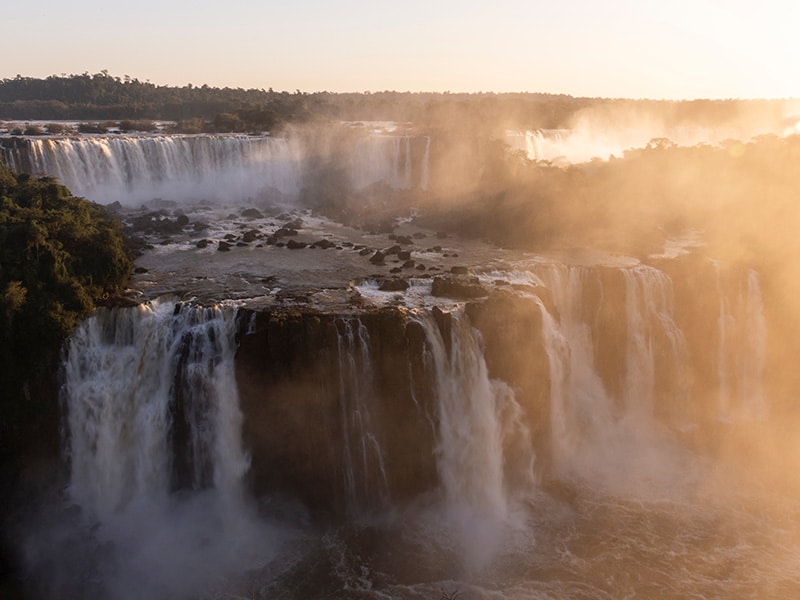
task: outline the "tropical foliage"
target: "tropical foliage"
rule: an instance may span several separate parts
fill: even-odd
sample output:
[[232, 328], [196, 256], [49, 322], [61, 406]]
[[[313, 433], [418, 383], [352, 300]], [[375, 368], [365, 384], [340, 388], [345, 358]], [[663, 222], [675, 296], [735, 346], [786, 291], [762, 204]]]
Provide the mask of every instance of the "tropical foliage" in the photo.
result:
[[49, 178], [34, 178], [26, 174], [16, 174], [0, 163], [0, 387], [3, 391], [0, 403], [0, 446], [10, 443], [20, 432], [14, 431], [38, 411], [49, 408], [36, 405], [37, 388], [53, 380], [60, 346], [79, 320], [93, 310], [96, 301], [106, 295], [119, 291], [129, 276], [131, 267], [120, 225], [102, 207], [71, 195], [68, 189]]

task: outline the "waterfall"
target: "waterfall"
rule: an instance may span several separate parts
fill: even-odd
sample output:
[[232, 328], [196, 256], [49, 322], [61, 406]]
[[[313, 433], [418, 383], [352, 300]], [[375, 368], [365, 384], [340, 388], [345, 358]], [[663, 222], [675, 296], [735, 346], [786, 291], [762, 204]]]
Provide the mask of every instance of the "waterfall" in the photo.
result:
[[283, 138], [210, 135], [164, 135], [160, 136], [95, 136], [89, 137], [26, 139], [27, 157], [19, 149], [15, 167], [37, 174], [43, 173], [57, 178], [74, 193], [98, 200], [130, 202], [148, 200], [160, 195], [178, 200], [190, 199], [245, 198], [271, 189], [290, 196], [299, 191], [302, 165], [302, 151], [296, 143]]
[[627, 409], [642, 419], [653, 418], [656, 400], [657, 353], [662, 354], [660, 367], [669, 368], [672, 375], [669, 402], [683, 406], [687, 390], [683, 388], [681, 376], [686, 370], [687, 350], [683, 333], [674, 322], [671, 281], [663, 272], [651, 267], [640, 266], [624, 270], [626, 289], [626, 317], [628, 332], [625, 384]]
[[357, 317], [337, 320], [338, 334], [337, 343], [340, 405], [344, 455], [343, 462], [347, 507], [351, 514], [356, 514], [368, 508], [373, 508], [385, 502], [388, 494], [388, 483], [383, 453], [371, 412], [375, 407], [376, 394], [373, 383], [373, 365], [370, 358], [369, 335], [366, 327]]
[[[239, 408], [233, 361], [236, 344], [236, 311], [227, 305], [203, 308], [167, 301], [159, 301], [133, 308], [100, 309], [76, 329], [66, 350], [63, 394], [68, 423], [67, 453], [72, 468], [68, 495], [81, 510], [85, 526], [65, 539], [84, 539], [87, 531], [103, 553], [84, 548], [95, 572], [69, 574], [77, 597], [106, 597], [126, 599], [199, 597], [224, 576], [265, 564], [278, 553], [287, 532], [255, 518], [244, 499], [242, 486], [249, 461], [241, 446], [242, 415]], [[55, 550], [66, 543], [54, 533]]]
[[[353, 185], [358, 191], [378, 183], [384, 183], [394, 190], [408, 190], [414, 188], [414, 179], [412, 143], [414, 138], [407, 136], [379, 135], [375, 134], [361, 138], [356, 142], [350, 162], [350, 178]], [[425, 156], [422, 165], [423, 173], [427, 168], [427, 156]]]
[[538, 270], [552, 293], [557, 315], [552, 313], [539, 298], [534, 298], [542, 317], [542, 335], [550, 372], [551, 418], [551, 443], [554, 469], [560, 474], [619, 490], [639, 490], [641, 481], [649, 481], [653, 487], [669, 486], [678, 471], [685, 468], [685, 456], [665, 427], [655, 419], [656, 381], [661, 370], [666, 369], [672, 378], [670, 401], [677, 401], [675, 393], [684, 393], [681, 376], [686, 359], [685, 342], [672, 317], [671, 286], [666, 274], [649, 267], [622, 268], [625, 286], [625, 305], [616, 309], [624, 311], [624, 344], [616, 369], [622, 384], [619, 398], [612, 395], [596, 368], [594, 336], [610, 335], [608, 331], [595, 332], [593, 322], [588, 319], [599, 306], [583, 307], [588, 284], [602, 285], [592, 269], [578, 266], [548, 265]]
[[158, 198], [179, 201], [196, 201], [207, 200], [231, 202], [252, 199], [293, 199], [316, 173], [317, 159], [343, 168], [346, 183], [358, 191], [377, 183], [384, 183], [393, 190], [427, 189], [429, 138], [425, 138], [424, 156], [420, 159], [415, 150], [422, 140], [411, 136], [370, 135], [360, 138], [353, 144], [347, 141], [331, 147], [300, 136], [285, 137], [204, 134], [200, 135], [111, 135], [64, 137], [22, 138], [0, 148], [10, 165], [17, 170], [55, 177], [75, 194], [104, 203], [119, 201], [124, 204], [135, 204]]
[[[69, 433], [67, 450], [72, 469], [70, 492], [76, 503], [104, 517], [139, 499], [163, 500], [181, 477], [191, 489], [212, 487], [226, 494], [237, 495], [248, 463], [240, 442], [241, 419], [233, 367], [235, 347], [235, 312], [228, 307], [198, 308], [166, 301], [159, 301], [129, 309], [101, 309], [80, 325], [70, 340], [66, 355], [64, 394]], [[188, 472], [184, 475], [177, 473], [184, 467]]]
[[756, 271], [749, 269], [738, 278], [735, 295], [728, 293], [724, 284], [721, 264], [715, 261], [716, 285], [719, 301], [717, 359], [717, 368], [719, 384], [719, 417], [725, 421], [766, 419], [768, 412], [763, 391], [763, 378], [766, 361], [767, 331], [762, 302], [759, 277]]
[[[461, 306], [442, 316], [445, 323], [438, 323], [429, 312], [416, 317], [425, 332], [430, 351], [426, 358], [431, 361], [435, 380], [438, 424], [436, 452], [437, 465], [444, 496], [444, 511], [445, 537], [454, 536], [454, 544], [467, 570], [482, 569], [500, 550], [509, 526], [517, 526], [512, 500], [514, 491], [526, 494], [532, 492], [534, 455], [529, 432], [512, 390], [502, 382], [490, 379], [479, 335], [470, 323]], [[522, 481], [528, 485], [521, 490], [510, 490], [507, 471], [516, 467], [526, 472], [514, 474], [514, 479]], [[524, 456], [511, 456], [509, 448], [514, 448]]]

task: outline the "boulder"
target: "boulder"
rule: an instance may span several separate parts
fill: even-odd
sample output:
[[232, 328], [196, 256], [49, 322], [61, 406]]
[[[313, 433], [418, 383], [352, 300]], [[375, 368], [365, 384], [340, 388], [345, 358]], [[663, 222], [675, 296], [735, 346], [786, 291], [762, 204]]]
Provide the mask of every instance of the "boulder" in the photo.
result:
[[434, 277], [431, 292], [433, 296], [460, 299], [471, 299], [486, 296], [488, 295], [487, 291], [475, 280], [466, 280], [450, 277], [440, 277]]
[[386, 291], [391, 292], [404, 291], [409, 288], [409, 284], [406, 280], [398, 278], [391, 278], [383, 281], [379, 287], [379, 291]]

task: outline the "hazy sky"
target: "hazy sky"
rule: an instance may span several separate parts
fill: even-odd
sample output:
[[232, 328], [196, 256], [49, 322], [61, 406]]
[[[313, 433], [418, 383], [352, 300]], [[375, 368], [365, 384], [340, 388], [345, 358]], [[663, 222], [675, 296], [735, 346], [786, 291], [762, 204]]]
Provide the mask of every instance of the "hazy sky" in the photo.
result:
[[787, 0], [518, 0], [414, 0], [325, 2], [321, 0], [192, 0], [72, 0], [68, 2], [6, 2], [0, 11], [0, 77], [108, 71], [115, 76], [127, 75], [159, 84], [247, 87], [311, 91], [536, 91], [588, 96], [652, 98], [800, 97], [800, 3]]

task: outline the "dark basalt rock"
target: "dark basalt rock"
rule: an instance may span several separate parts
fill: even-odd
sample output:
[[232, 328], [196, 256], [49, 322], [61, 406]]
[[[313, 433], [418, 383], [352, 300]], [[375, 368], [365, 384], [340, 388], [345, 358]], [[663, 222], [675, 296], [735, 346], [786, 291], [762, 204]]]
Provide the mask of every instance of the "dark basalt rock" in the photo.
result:
[[487, 296], [488, 292], [475, 280], [466, 280], [450, 277], [435, 277], [433, 282], [431, 295], [439, 297], [444, 297], [456, 299], [472, 299]]
[[401, 251], [397, 253], [398, 260], [408, 261], [411, 257], [411, 252], [409, 251]]
[[298, 234], [297, 230], [290, 228], [282, 227], [274, 232], [273, 237], [286, 237], [299, 235]]
[[374, 255], [369, 259], [370, 263], [378, 265], [383, 265], [385, 261], [385, 254], [380, 251], [376, 251]]
[[337, 246], [336, 244], [327, 239], [323, 239], [315, 242], [310, 246], [323, 249], [329, 249]]
[[289, 249], [301, 249], [305, 248], [309, 245], [308, 244], [304, 242], [300, 242], [293, 239], [291, 239], [287, 242], [286, 247]]
[[450, 270], [451, 273], [455, 275], [467, 275], [469, 271], [467, 267], [463, 266], [453, 266]]
[[260, 237], [260, 231], [252, 229], [245, 232], [242, 237], [242, 241], [248, 243], [254, 241]]
[[232, 245], [224, 241], [220, 241], [218, 244], [218, 251], [230, 251], [231, 246]]
[[400, 291], [404, 291], [410, 287], [407, 281], [403, 279], [395, 278], [391, 278], [383, 281], [379, 287], [380, 291], [396, 292]]
[[259, 219], [264, 218], [264, 215], [258, 210], [254, 208], [249, 208], [242, 211], [241, 216], [246, 218], [255, 219]]

